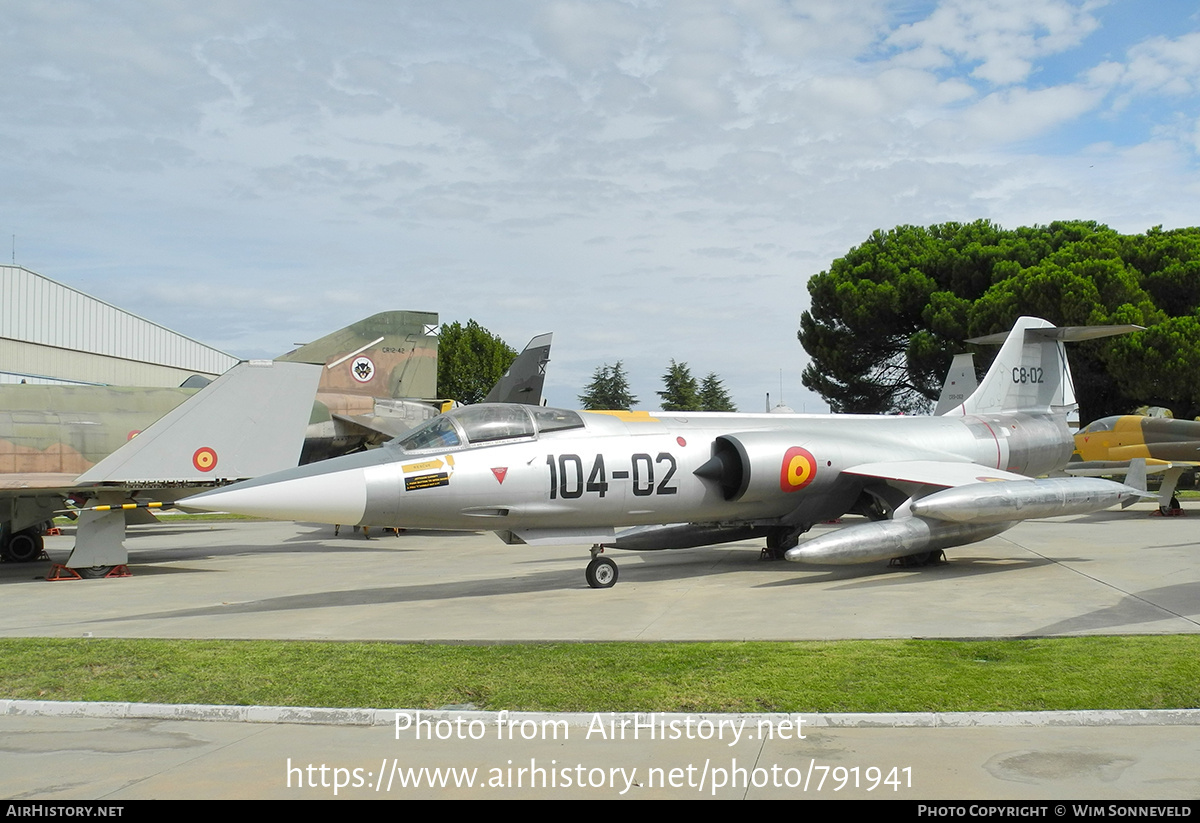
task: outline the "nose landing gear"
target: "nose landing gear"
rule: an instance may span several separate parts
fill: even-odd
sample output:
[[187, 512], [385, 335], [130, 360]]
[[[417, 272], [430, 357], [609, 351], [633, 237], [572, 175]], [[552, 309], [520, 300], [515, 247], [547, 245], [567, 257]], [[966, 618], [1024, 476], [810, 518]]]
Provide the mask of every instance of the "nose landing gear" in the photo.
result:
[[585, 575], [588, 585], [592, 588], [611, 588], [618, 580], [618, 568], [614, 561], [600, 555], [604, 548], [598, 544], [592, 547], [591, 552], [592, 558], [586, 568]]

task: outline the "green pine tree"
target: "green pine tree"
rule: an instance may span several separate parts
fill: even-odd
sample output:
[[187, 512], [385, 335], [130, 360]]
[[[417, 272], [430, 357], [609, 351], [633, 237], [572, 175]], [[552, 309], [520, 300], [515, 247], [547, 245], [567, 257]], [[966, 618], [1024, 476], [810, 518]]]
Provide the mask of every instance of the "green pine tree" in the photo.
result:
[[607, 363], [596, 369], [592, 381], [583, 394], [578, 397], [583, 410], [628, 410], [639, 402], [630, 392], [628, 383], [621, 360], [611, 367]]
[[662, 398], [662, 409], [669, 411], [693, 411], [702, 409], [697, 383], [686, 363], [677, 363], [673, 359], [667, 372], [663, 376], [664, 390], [656, 393]]
[[737, 412], [737, 410], [722, 382], [715, 373], [709, 373], [700, 384], [699, 397], [702, 409], [706, 411]]

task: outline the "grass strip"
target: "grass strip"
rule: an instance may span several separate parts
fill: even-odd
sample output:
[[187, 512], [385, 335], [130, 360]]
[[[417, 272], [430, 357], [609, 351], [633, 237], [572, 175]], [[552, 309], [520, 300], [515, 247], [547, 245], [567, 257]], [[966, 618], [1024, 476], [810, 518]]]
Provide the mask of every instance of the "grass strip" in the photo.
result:
[[430, 708], [467, 704], [486, 710], [603, 711], [900, 712], [1200, 708], [1200, 635], [977, 641], [901, 640], [894, 641], [524, 644], [479, 646], [341, 642], [19, 638], [0, 640], [0, 695], [9, 698], [64, 700], [339, 707]]

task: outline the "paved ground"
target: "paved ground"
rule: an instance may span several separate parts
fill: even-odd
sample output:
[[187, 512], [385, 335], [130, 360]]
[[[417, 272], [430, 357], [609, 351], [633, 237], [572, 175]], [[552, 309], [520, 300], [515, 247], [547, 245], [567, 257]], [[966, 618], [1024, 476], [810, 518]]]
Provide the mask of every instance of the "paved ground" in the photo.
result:
[[[1026, 636], [1102, 633], [1176, 633], [1200, 631], [1200, 566], [1195, 536], [1200, 510], [1184, 518], [1150, 518], [1145, 509], [1023, 524], [995, 539], [949, 551], [950, 563], [916, 571], [883, 566], [817, 567], [759, 562], [755, 544], [665, 553], [614, 553], [622, 578], [611, 590], [590, 590], [582, 580], [587, 548], [510, 547], [488, 534], [409, 533], [370, 539], [322, 526], [239, 522], [176, 523], [137, 529], [129, 540], [132, 579], [51, 583], [43, 580], [48, 564], [0, 564], [0, 635], [366, 639], [483, 641], [639, 639], [643, 640]], [[814, 764], [912, 769], [913, 786], [886, 796], [910, 798], [1190, 798], [1200, 796], [1200, 725], [1145, 726], [1014, 725], [973, 719], [963, 728], [823, 728], [805, 741], [603, 743], [592, 740], [419, 742], [395, 739], [389, 728], [147, 718], [37, 716], [21, 705], [0, 718], [0, 796], [25, 798], [262, 797], [332, 796], [332, 787], [321, 787], [320, 763], [377, 773], [387, 757], [408, 764], [518, 768], [531, 759], [600, 768], [696, 767], [728, 767], [753, 764], [810, 771]], [[317, 767], [315, 788], [288, 788], [287, 760]], [[725, 797], [797, 796], [798, 789], [722, 789]], [[679, 789], [631, 789], [636, 796], [697, 796], [685, 773]], [[52, 559], [64, 560], [74, 539], [68, 535], [47, 542]], [[585, 796], [618, 796], [614, 789], [587, 789]], [[581, 794], [561, 786], [534, 795]]]
[[[611, 716], [570, 718], [570, 726], [542, 727], [523, 740], [519, 718], [501, 728], [494, 717], [454, 714], [443, 728], [450, 740], [415, 739], [414, 729], [395, 730], [394, 713], [384, 713], [382, 725], [324, 725], [278, 722], [187, 721], [163, 718], [0, 716], [0, 748], [4, 762], [0, 792], [10, 799], [100, 799], [110, 803], [145, 798], [327, 798], [337, 797], [406, 799], [428, 797], [723, 798], [1081, 800], [1185, 800], [1200, 797], [1200, 728], [1195, 725], [1083, 725], [1059, 718], [1002, 716], [997, 723], [979, 717], [933, 716], [882, 718], [904, 724], [879, 728], [845, 716], [803, 717], [799, 728], [782, 726], [780, 716], [658, 716], [668, 731], [676, 720], [681, 739], [649, 740], [643, 727], [639, 741], [603, 740], [593, 722], [609, 723]], [[431, 789], [424, 769], [438, 769], [449, 784]], [[458, 740], [449, 725], [461, 718], [464, 737], [475, 731], [480, 740]], [[694, 734], [713, 732], [713, 741], [686, 740], [689, 719]], [[527, 715], [531, 724], [562, 718]], [[775, 739], [768, 739], [766, 721], [774, 721]], [[428, 726], [436, 737], [437, 714]]]
[[[1191, 517], [1162, 519], [1129, 510], [1021, 524], [998, 538], [948, 551], [950, 563], [918, 570], [892, 569], [883, 564], [815, 567], [759, 560], [756, 543], [674, 552], [614, 552], [621, 578], [612, 590], [591, 590], [583, 579], [588, 547], [506, 546], [490, 533], [411, 533], [367, 539], [325, 526], [222, 521], [135, 528], [128, 543], [133, 577], [122, 580], [45, 582], [46, 564], [0, 564], [0, 634], [10, 636], [81, 636], [435, 640], [451, 641], [777, 639], [1019, 636], [1107, 633], [1175, 633], [1200, 631], [1200, 510]], [[47, 540], [51, 558], [65, 559], [74, 538], [69, 534]]]

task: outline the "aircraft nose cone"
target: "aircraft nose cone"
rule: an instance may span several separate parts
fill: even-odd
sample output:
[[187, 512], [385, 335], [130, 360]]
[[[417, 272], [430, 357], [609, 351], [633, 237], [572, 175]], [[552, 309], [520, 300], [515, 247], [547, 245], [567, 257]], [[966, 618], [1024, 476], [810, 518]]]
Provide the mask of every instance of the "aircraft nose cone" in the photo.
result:
[[366, 509], [366, 478], [361, 468], [338, 472], [278, 480], [274, 482], [250, 481], [192, 496], [178, 502], [180, 508], [225, 512], [274, 519], [351, 525], [361, 523]]

